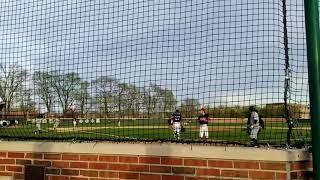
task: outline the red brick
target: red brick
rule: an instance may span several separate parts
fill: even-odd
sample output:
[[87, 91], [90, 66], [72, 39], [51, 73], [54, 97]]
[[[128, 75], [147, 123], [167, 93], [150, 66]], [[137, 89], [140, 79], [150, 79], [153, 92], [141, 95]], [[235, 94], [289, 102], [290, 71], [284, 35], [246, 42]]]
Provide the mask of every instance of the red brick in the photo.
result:
[[307, 176], [308, 172], [306, 171], [298, 171], [297, 174], [297, 178], [300, 179], [307, 179], [308, 177], [307, 178], [308, 174]]
[[203, 160], [191, 159], [184, 159], [184, 166], [207, 166], [207, 160]]
[[286, 164], [284, 163], [272, 163], [264, 162], [260, 162], [260, 166], [261, 170], [286, 170]]
[[79, 170], [67, 169], [61, 169], [61, 174], [64, 175], [69, 175], [78, 176], [79, 174]]
[[177, 174], [187, 174], [191, 175], [195, 174], [195, 168], [183, 167], [172, 167], [172, 173]]
[[80, 160], [83, 161], [98, 161], [98, 155], [80, 155]]
[[122, 179], [139, 179], [139, 173], [133, 173], [119, 172], [119, 178]]
[[138, 163], [138, 157], [134, 157], [124, 156], [119, 156], [119, 162], [126, 163]]
[[60, 169], [50, 168], [46, 168], [46, 174], [56, 175], [60, 175]]
[[248, 171], [232, 170], [221, 170], [221, 176], [224, 177], [235, 177], [244, 178], [248, 178]]
[[283, 180], [286, 180], [287, 178], [287, 173], [280, 173], [276, 172], [276, 178], [275, 179], [281, 180], [279, 179]]
[[104, 171], [100, 171], [99, 173], [99, 177], [106, 178], [118, 178], [119, 177], [119, 173], [118, 172]]
[[55, 160], [60, 160], [61, 158], [61, 154], [44, 154], [44, 159]]
[[181, 165], [183, 164], [183, 160], [179, 158], [162, 157], [161, 158], [161, 164], [170, 165]]
[[162, 180], [184, 180], [184, 176], [169, 175], [162, 175]]
[[0, 152], [0, 157], [7, 157], [7, 152]]
[[30, 160], [20, 159], [16, 159], [16, 164], [19, 165], [27, 165], [32, 164], [32, 161]]
[[18, 172], [22, 172], [23, 169], [22, 166], [6, 166], [6, 170], [9, 171]]
[[117, 156], [99, 156], [99, 161], [112, 162], [119, 162], [119, 157]]
[[92, 169], [99, 169], [104, 170], [108, 169], [109, 165], [108, 163], [89, 163], [89, 168]]
[[20, 153], [8, 152], [8, 158], [24, 158], [25, 156], [25, 154], [24, 153]]
[[36, 159], [43, 159], [43, 154], [41, 153], [26, 153], [26, 154], [25, 158]]
[[13, 176], [13, 172], [0, 172], [0, 176]]
[[69, 162], [61, 161], [52, 161], [52, 167], [61, 168], [69, 168], [70, 166], [69, 167]]
[[290, 175], [291, 179], [297, 179], [298, 177], [297, 172], [291, 172]]
[[291, 165], [291, 170], [307, 170], [308, 168], [308, 162], [306, 161], [302, 161], [298, 162], [293, 162]]
[[140, 180], [161, 180], [161, 175], [149, 174], [140, 174]]
[[246, 161], [234, 161], [234, 168], [247, 169], [259, 169], [259, 164], [258, 162]]
[[62, 160], [79, 160], [80, 158], [81, 157], [77, 154], [62, 154]]
[[36, 165], [40, 165], [48, 167], [51, 166], [51, 161], [45, 161], [35, 160], [32, 162]]
[[13, 159], [0, 159], [0, 164], [15, 164], [15, 160]]
[[15, 180], [20, 179], [24, 179], [24, 174], [22, 173], [14, 173], [14, 176], [13, 176]]
[[313, 169], [313, 162], [312, 161], [308, 161], [307, 163], [307, 167], [311, 169], [312, 167]]
[[84, 169], [88, 168], [88, 162], [70, 162], [70, 168], [80, 168]]
[[196, 169], [196, 175], [205, 176], [219, 176], [220, 174], [220, 170], [218, 169]]
[[211, 167], [227, 168], [233, 168], [233, 164], [232, 161], [228, 161], [216, 160], [209, 160], [208, 162], [208, 166]]
[[5, 171], [5, 166], [1, 166], [0, 164], [0, 171]]
[[129, 169], [130, 171], [141, 172], [149, 172], [149, 166], [147, 165], [129, 165]]
[[49, 180], [69, 180], [69, 177], [67, 176], [48, 176], [49, 178]]
[[160, 157], [139, 157], [139, 163], [148, 164], [160, 164]]
[[171, 167], [165, 166], [150, 166], [150, 172], [161, 173], [171, 173], [172, 171], [171, 172]]
[[[208, 180], [220, 180], [223, 178], [218, 177], [212, 177], [208, 178]], [[222, 179], [225, 180], [236, 180], [233, 178], [224, 178]], [[256, 179], [251, 179], [254, 180], [258, 180]]]
[[90, 177], [98, 177], [99, 176], [99, 172], [97, 171], [85, 170], [81, 170], [80, 173], [80, 175]]
[[185, 180], [208, 180], [208, 178], [200, 177], [191, 177], [185, 176]]
[[275, 172], [259, 171], [249, 171], [249, 178], [269, 179], [275, 179]]
[[109, 169], [112, 170], [127, 171], [131, 170], [129, 169], [129, 165], [127, 164], [109, 164]]
[[70, 180], [88, 180], [88, 178], [86, 177], [70, 177]]

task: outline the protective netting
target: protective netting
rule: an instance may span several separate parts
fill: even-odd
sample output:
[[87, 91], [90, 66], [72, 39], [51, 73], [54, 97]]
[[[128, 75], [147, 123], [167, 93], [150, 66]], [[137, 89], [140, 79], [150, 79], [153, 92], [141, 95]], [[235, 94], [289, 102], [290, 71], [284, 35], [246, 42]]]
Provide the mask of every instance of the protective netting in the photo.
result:
[[[0, 1], [0, 97], [5, 104], [2, 113], [0, 135], [4, 138], [78, 139], [125, 140], [140, 140], [144, 141], [165, 140], [200, 141], [198, 116], [200, 107], [204, 106], [206, 112], [209, 116], [208, 129], [209, 133], [208, 142], [249, 143], [253, 130], [250, 123], [247, 133], [247, 122], [250, 106], [254, 106], [265, 123], [265, 127], [258, 135], [258, 143], [281, 144], [305, 144], [310, 142], [310, 128], [308, 86], [304, 23], [303, 1], [295, 0], [258, 0], [254, 1], [244, 0], [184, 0], [152, 1], [145, 0], [123, 1], [88, 1], [84, 0], [70, 1], [53, 0], [35, 1], [8, 1]], [[169, 117], [177, 108], [182, 115], [182, 123], [169, 125]], [[185, 131], [177, 134], [183, 124]]]

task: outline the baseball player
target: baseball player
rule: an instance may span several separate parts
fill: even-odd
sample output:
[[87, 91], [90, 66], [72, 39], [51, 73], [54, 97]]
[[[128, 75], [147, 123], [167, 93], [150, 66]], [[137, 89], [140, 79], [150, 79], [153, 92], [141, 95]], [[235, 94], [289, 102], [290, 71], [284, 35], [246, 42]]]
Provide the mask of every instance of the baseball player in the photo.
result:
[[73, 119], [73, 127], [75, 128], [77, 124], [77, 123], [76, 119]]
[[251, 140], [251, 146], [257, 146], [258, 144], [257, 140], [259, 131], [261, 127], [260, 128], [259, 121], [259, 115], [255, 107], [254, 106], [250, 106], [249, 109], [250, 113], [249, 111], [248, 124], [247, 122], [248, 126], [249, 132]]
[[174, 132], [174, 137], [179, 140], [180, 139], [180, 135], [182, 124], [182, 116], [180, 112], [178, 111], [180, 110], [177, 110], [173, 113], [172, 114], [170, 118], [170, 124]]
[[60, 123], [60, 121], [57, 117], [55, 120], [54, 118], [54, 124], [53, 127], [55, 131], [56, 129], [56, 127], [57, 129]]
[[199, 132], [199, 136], [202, 140], [206, 141], [207, 140], [209, 136], [208, 127], [209, 116], [208, 115], [205, 111], [205, 108], [202, 106], [200, 109], [200, 116], [199, 114], [198, 120], [200, 127]]
[[72, 114], [73, 123], [73, 127], [75, 128], [77, 124], [77, 120], [76, 122], [77, 118], [76, 109], [75, 105], [71, 104], [69, 108], [69, 110]]
[[37, 134], [41, 133], [42, 129], [41, 128], [42, 119], [38, 118], [37, 118], [35, 122], [36, 124], [36, 129], [35, 134]]

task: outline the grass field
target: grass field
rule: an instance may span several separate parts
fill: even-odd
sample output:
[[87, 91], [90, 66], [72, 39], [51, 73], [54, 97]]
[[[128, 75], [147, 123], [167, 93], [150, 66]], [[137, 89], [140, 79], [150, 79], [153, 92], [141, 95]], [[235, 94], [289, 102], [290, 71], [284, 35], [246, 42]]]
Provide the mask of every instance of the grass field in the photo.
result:
[[[76, 127], [73, 127], [73, 122], [70, 120], [60, 120], [57, 128], [54, 128], [54, 123], [42, 123], [41, 125], [42, 133], [35, 134], [36, 127], [35, 123], [23, 121], [16, 125], [0, 129], [0, 136], [6, 138], [48, 139], [61, 139], [106, 140], [174, 140], [173, 131], [169, 128], [165, 119], [132, 120], [126, 119], [117, 120], [113, 119], [101, 119], [99, 123], [90, 120], [86, 122], [85, 120], [80, 124], [78, 120]], [[223, 122], [209, 123], [209, 142], [214, 142], [239, 143], [246, 144], [250, 140], [246, 131], [246, 126], [245, 122], [235, 122], [227, 121]], [[261, 143], [278, 144], [282, 144], [286, 142], [287, 132], [287, 124], [282, 122], [274, 122], [270, 123], [266, 122], [266, 129], [261, 132], [259, 136], [259, 140]], [[293, 129], [292, 134], [292, 139], [293, 143], [309, 143], [311, 138], [310, 125], [307, 120], [305, 123], [299, 123], [298, 127]], [[187, 125], [185, 125], [186, 131], [181, 134], [181, 141], [199, 141], [199, 130], [196, 122], [191, 120], [186, 122]]]

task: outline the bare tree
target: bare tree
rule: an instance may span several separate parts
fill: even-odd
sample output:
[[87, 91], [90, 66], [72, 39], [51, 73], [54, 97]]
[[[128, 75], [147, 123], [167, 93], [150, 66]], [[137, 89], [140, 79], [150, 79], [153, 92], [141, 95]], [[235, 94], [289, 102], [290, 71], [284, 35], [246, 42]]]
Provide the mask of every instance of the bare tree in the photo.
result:
[[151, 97], [152, 95], [151, 102], [151, 106], [153, 106], [153, 108], [152, 109], [157, 111], [160, 112], [168, 112], [173, 110], [176, 105], [177, 102], [175, 97], [172, 91], [155, 84], [151, 84], [151, 93], [152, 91]]
[[61, 74], [58, 72], [52, 72], [53, 82], [52, 84], [56, 94], [59, 102], [63, 111], [63, 114], [67, 112], [70, 105], [73, 104], [76, 98], [76, 94], [80, 88], [80, 84], [81, 80], [78, 73], [73, 73]]
[[175, 96], [171, 90], [167, 89], [161, 89], [160, 93], [162, 98], [162, 104], [163, 112], [172, 112], [174, 109], [177, 103], [177, 101], [175, 97]]
[[82, 115], [86, 114], [88, 110], [87, 108], [88, 106], [88, 102], [91, 98], [91, 97], [88, 91], [90, 84], [89, 82], [85, 81], [80, 83], [80, 89], [76, 92], [76, 96], [75, 97], [78, 103], [79, 103], [80, 113]]
[[149, 117], [153, 114], [157, 112], [162, 114], [162, 117], [166, 113], [171, 112], [173, 111], [177, 103], [176, 98], [172, 91], [168, 89], [162, 87], [156, 84], [150, 84], [150, 88], [143, 87], [145, 88], [141, 88], [141, 91], [139, 99], [140, 99], [141, 105], [145, 111], [147, 111]]
[[19, 111], [23, 112], [26, 117], [28, 113], [32, 112], [36, 112], [36, 102], [32, 99], [33, 91], [32, 89], [28, 88], [29, 89], [21, 88], [20, 92], [19, 93], [18, 104], [19, 102]]
[[110, 109], [116, 106], [116, 98], [117, 94], [118, 82], [114, 79], [110, 77], [106, 76], [101, 76], [103, 77], [100, 77], [94, 81], [92, 83], [94, 87], [96, 92], [95, 101], [96, 103], [100, 103], [100, 110], [102, 110], [104, 114], [106, 114], [110, 113]]
[[142, 100], [143, 97], [141, 88], [138, 87], [134, 85], [129, 85], [127, 91], [127, 109], [130, 113], [131, 111], [133, 115], [138, 114], [141, 110], [141, 105], [143, 101]]
[[116, 101], [120, 115], [124, 113], [129, 109], [128, 104], [129, 101], [130, 103], [130, 100], [128, 96], [129, 84], [125, 83], [118, 83], [117, 86]]
[[48, 113], [50, 113], [52, 109], [52, 106], [54, 102], [55, 98], [55, 94], [53, 86], [53, 79], [52, 75], [47, 72], [43, 72], [35, 71], [33, 75], [33, 81], [35, 89], [35, 93], [39, 96], [44, 103], [46, 107]]
[[145, 111], [148, 113], [148, 117], [150, 117], [150, 112], [151, 114], [154, 110], [153, 106], [151, 105], [153, 100], [153, 96], [151, 95], [150, 88], [146, 88], [146, 87], [142, 89], [143, 93], [142, 91], [142, 106], [143, 106]]
[[190, 98], [186, 98], [182, 101], [181, 106], [181, 111], [184, 115], [185, 113], [185, 117], [191, 117], [197, 114], [199, 110], [198, 111], [200, 104], [198, 99]]
[[135, 86], [127, 83], [123, 83], [118, 81], [117, 80], [107, 76], [103, 76], [94, 81], [93, 83], [96, 90], [97, 96], [96, 95], [97, 102], [100, 102], [102, 107], [101, 108], [104, 113], [108, 114], [112, 108], [117, 110], [119, 116], [124, 113], [127, 115], [134, 115], [140, 111], [140, 106], [142, 103], [142, 99], [141, 88]]
[[26, 80], [27, 75], [27, 71], [21, 68], [20, 66], [16, 65], [8, 65], [1, 63], [0, 64], [0, 96], [2, 100], [5, 104], [5, 111], [10, 111], [11, 106], [14, 100], [17, 96], [16, 95], [19, 91], [23, 85], [23, 84]]

